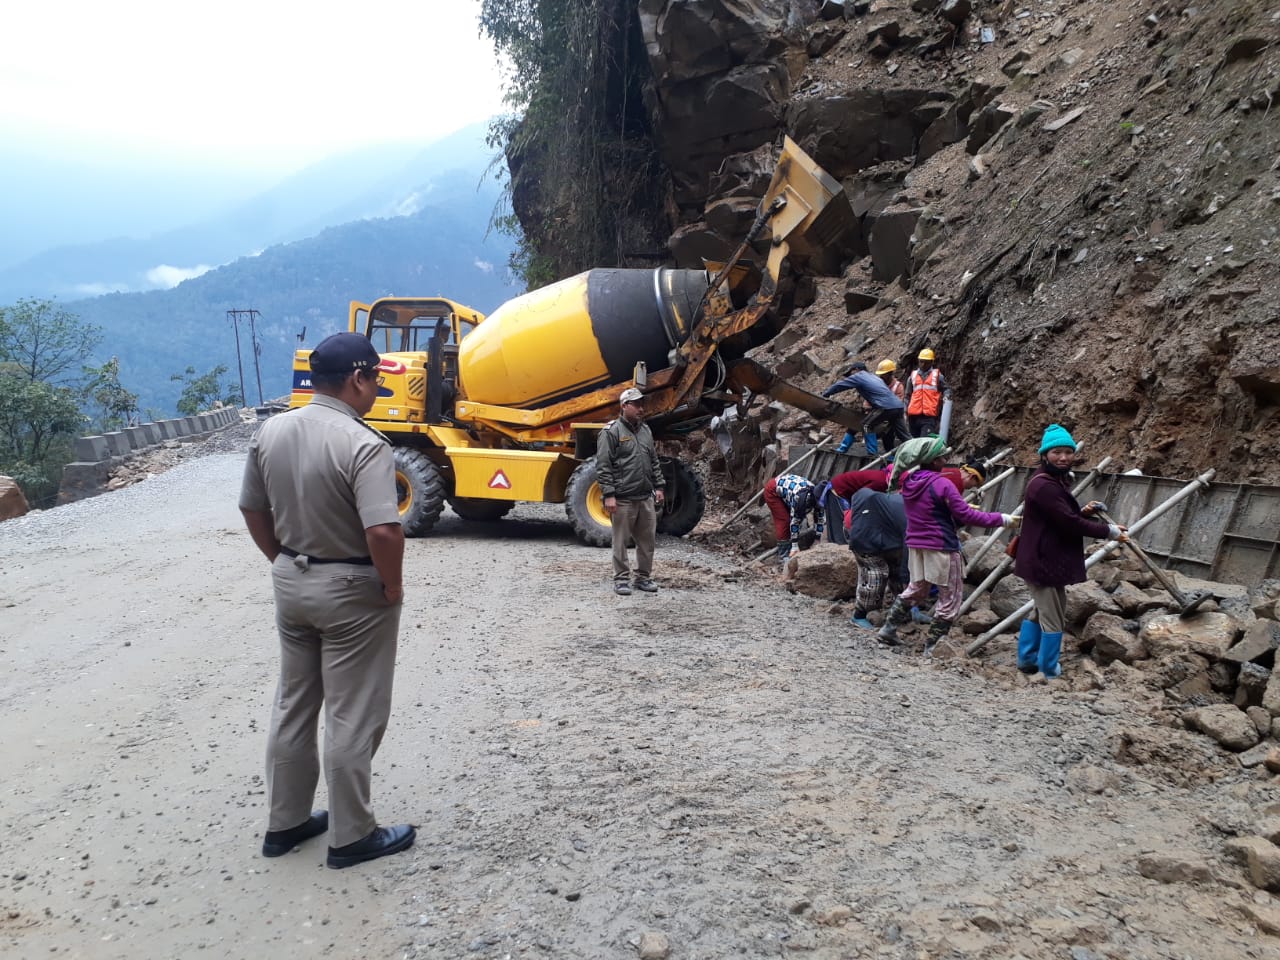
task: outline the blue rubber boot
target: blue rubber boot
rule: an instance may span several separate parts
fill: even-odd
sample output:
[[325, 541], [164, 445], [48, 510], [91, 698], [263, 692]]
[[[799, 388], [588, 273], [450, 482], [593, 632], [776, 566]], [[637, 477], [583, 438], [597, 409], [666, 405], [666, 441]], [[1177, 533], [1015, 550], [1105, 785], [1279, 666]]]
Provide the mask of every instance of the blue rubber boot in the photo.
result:
[[876, 434], [872, 433], [864, 433], [864, 445], [867, 455], [874, 456], [878, 454], [878, 443]]
[[851, 446], [854, 440], [854, 435], [851, 431], [847, 431], [844, 436], [841, 442], [836, 449], [836, 452], [842, 454], [847, 453]]
[[1055, 679], [1061, 677], [1061, 669], [1059, 660], [1062, 638], [1062, 633], [1046, 633], [1041, 634], [1039, 653], [1039, 670], [1048, 679]]
[[921, 624], [932, 624], [933, 618], [919, 609], [918, 605], [911, 608], [911, 619], [914, 623]]
[[865, 614], [860, 616], [855, 612], [854, 616], [851, 617], [850, 622], [852, 624], [863, 629], [872, 630], [876, 629], [874, 625], [867, 618]]
[[1020, 671], [1026, 674], [1033, 674], [1037, 671], [1042, 639], [1042, 632], [1038, 623], [1031, 620], [1022, 620], [1018, 641], [1018, 653], [1017, 664]]

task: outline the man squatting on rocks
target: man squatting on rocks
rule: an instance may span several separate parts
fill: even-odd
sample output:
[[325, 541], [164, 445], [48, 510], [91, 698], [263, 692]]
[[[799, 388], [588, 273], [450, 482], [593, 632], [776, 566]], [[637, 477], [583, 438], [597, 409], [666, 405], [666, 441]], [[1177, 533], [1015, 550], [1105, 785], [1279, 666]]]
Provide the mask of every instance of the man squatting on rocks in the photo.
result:
[[[864, 434], [878, 433], [884, 442], [886, 450], [893, 450], [897, 443], [911, 439], [906, 423], [904, 403], [883, 380], [868, 371], [865, 363], [858, 361], [851, 366], [847, 375], [822, 391], [822, 397], [828, 398], [851, 389], [855, 390], [872, 409], [863, 422]], [[846, 451], [853, 440], [851, 434], [846, 434], [847, 444], [843, 441], [838, 451]]]
[[1031, 675], [1038, 670], [1049, 680], [1061, 676], [1059, 659], [1065, 620], [1065, 586], [1086, 580], [1083, 553], [1083, 537], [1128, 539], [1124, 527], [1089, 518], [1104, 505], [1092, 500], [1082, 509], [1070, 490], [1069, 473], [1078, 447], [1068, 430], [1053, 423], [1044, 432], [1039, 450], [1040, 465], [1026, 487], [1024, 516], [1016, 552], [1015, 573], [1027, 583], [1036, 606], [1033, 615], [1021, 623], [1018, 644], [1018, 670]]
[[789, 557], [798, 555], [801, 549], [800, 536], [801, 527], [810, 512], [814, 517], [815, 540], [820, 539], [824, 528], [824, 515], [818, 503], [816, 487], [812, 482], [798, 475], [785, 474], [767, 481], [763, 495], [772, 515], [777, 543], [777, 560], [784, 563]]
[[[318, 343], [310, 358], [314, 396], [308, 405], [267, 420], [250, 443], [239, 502], [251, 538], [271, 563], [276, 622], [281, 648], [280, 675], [272, 712], [266, 762], [268, 825], [261, 852], [267, 857], [282, 856], [306, 840], [330, 831], [327, 866], [339, 869], [404, 850], [413, 844], [416, 832], [410, 824], [379, 828], [370, 804], [371, 765], [389, 720], [401, 603], [404, 536], [398, 512], [393, 460], [389, 442], [361, 420], [377, 399], [379, 357], [367, 337], [341, 332]], [[316, 740], [320, 707], [325, 707], [324, 766], [332, 814], [312, 809], [320, 769]]]
[[956, 525], [971, 525], [985, 528], [1016, 527], [1020, 519], [1011, 515], [981, 511], [966, 503], [954, 485], [937, 472], [949, 450], [942, 439], [927, 437], [911, 440], [899, 447], [889, 486], [891, 492], [901, 484], [907, 519], [907, 541], [910, 584], [895, 600], [878, 635], [883, 642], [892, 644], [897, 642], [897, 627], [908, 622], [911, 606], [926, 600], [931, 585], [937, 586], [939, 593], [924, 651], [927, 656], [952, 625], [963, 599], [963, 562]]
[[624, 390], [620, 396], [621, 415], [601, 431], [597, 452], [597, 477], [604, 499], [603, 504], [611, 519], [613, 579], [615, 594], [630, 595], [632, 591], [628, 551], [628, 541], [634, 539], [636, 546], [635, 588], [651, 594], [659, 589], [652, 579], [652, 564], [655, 550], [657, 507], [664, 502], [664, 479], [650, 428], [643, 422], [643, 394], [635, 387]]

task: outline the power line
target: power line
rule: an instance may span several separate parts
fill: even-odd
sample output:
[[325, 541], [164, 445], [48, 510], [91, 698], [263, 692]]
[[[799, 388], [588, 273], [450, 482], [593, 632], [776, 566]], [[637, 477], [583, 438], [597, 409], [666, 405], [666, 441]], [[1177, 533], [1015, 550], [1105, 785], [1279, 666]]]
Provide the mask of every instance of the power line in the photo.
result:
[[247, 404], [245, 389], [243, 367], [241, 359], [239, 335], [239, 323], [242, 318], [247, 319], [250, 326], [252, 350], [259, 397], [259, 406], [263, 405], [264, 401], [261, 379], [259, 358], [261, 354], [261, 345], [256, 333], [256, 322], [260, 314], [256, 309], [231, 310], [226, 311], [228, 318], [233, 322], [236, 332], [237, 359], [240, 373], [241, 399], [242, 404]]

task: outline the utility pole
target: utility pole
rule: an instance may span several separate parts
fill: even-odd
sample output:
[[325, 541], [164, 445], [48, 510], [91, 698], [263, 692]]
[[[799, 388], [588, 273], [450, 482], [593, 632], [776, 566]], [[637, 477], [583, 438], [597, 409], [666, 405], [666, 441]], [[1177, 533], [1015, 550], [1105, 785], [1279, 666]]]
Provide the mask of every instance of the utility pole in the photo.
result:
[[[251, 329], [251, 345], [253, 353], [254, 365], [259, 395], [259, 405], [261, 406], [264, 402], [261, 379], [259, 358], [261, 354], [261, 347], [256, 334], [256, 321], [259, 316], [259, 311], [253, 308], [241, 310], [228, 310], [227, 313], [237, 328], [237, 352], [239, 361], [238, 323], [242, 317], [247, 319]], [[243, 368], [240, 370], [242, 403], [247, 404], [244, 388]]]
[[241, 311], [235, 310], [226, 311], [227, 317], [233, 324], [233, 328], [235, 332], [235, 337], [239, 375], [239, 379], [241, 390], [240, 394], [241, 404], [244, 405], [245, 401], [245, 393], [243, 367], [241, 355], [240, 343], [238, 325]]

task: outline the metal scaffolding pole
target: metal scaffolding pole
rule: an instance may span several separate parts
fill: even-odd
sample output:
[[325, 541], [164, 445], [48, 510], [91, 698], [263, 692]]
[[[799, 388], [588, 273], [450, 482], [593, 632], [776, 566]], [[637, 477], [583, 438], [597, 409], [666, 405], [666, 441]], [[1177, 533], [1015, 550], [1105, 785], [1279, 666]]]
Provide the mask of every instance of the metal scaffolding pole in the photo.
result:
[[[1167, 500], [1130, 526], [1128, 532], [1131, 535], [1135, 534], [1191, 495], [1203, 489], [1207, 489], [1209, 482], [1215, 475], [1216, 471], [1211, 469], [1198, 477]], [[1034, 602], [1028, 602], [974, 641], [966, 649], [966, 656], [973, 656], [982, 649], [993, 639], [1005, 630], [1024, 617], [1034, 608]], [[1086, 568], [1092, 567], [1120, 546], [1120, 541], [1108, 540], [1085, 560]]]

